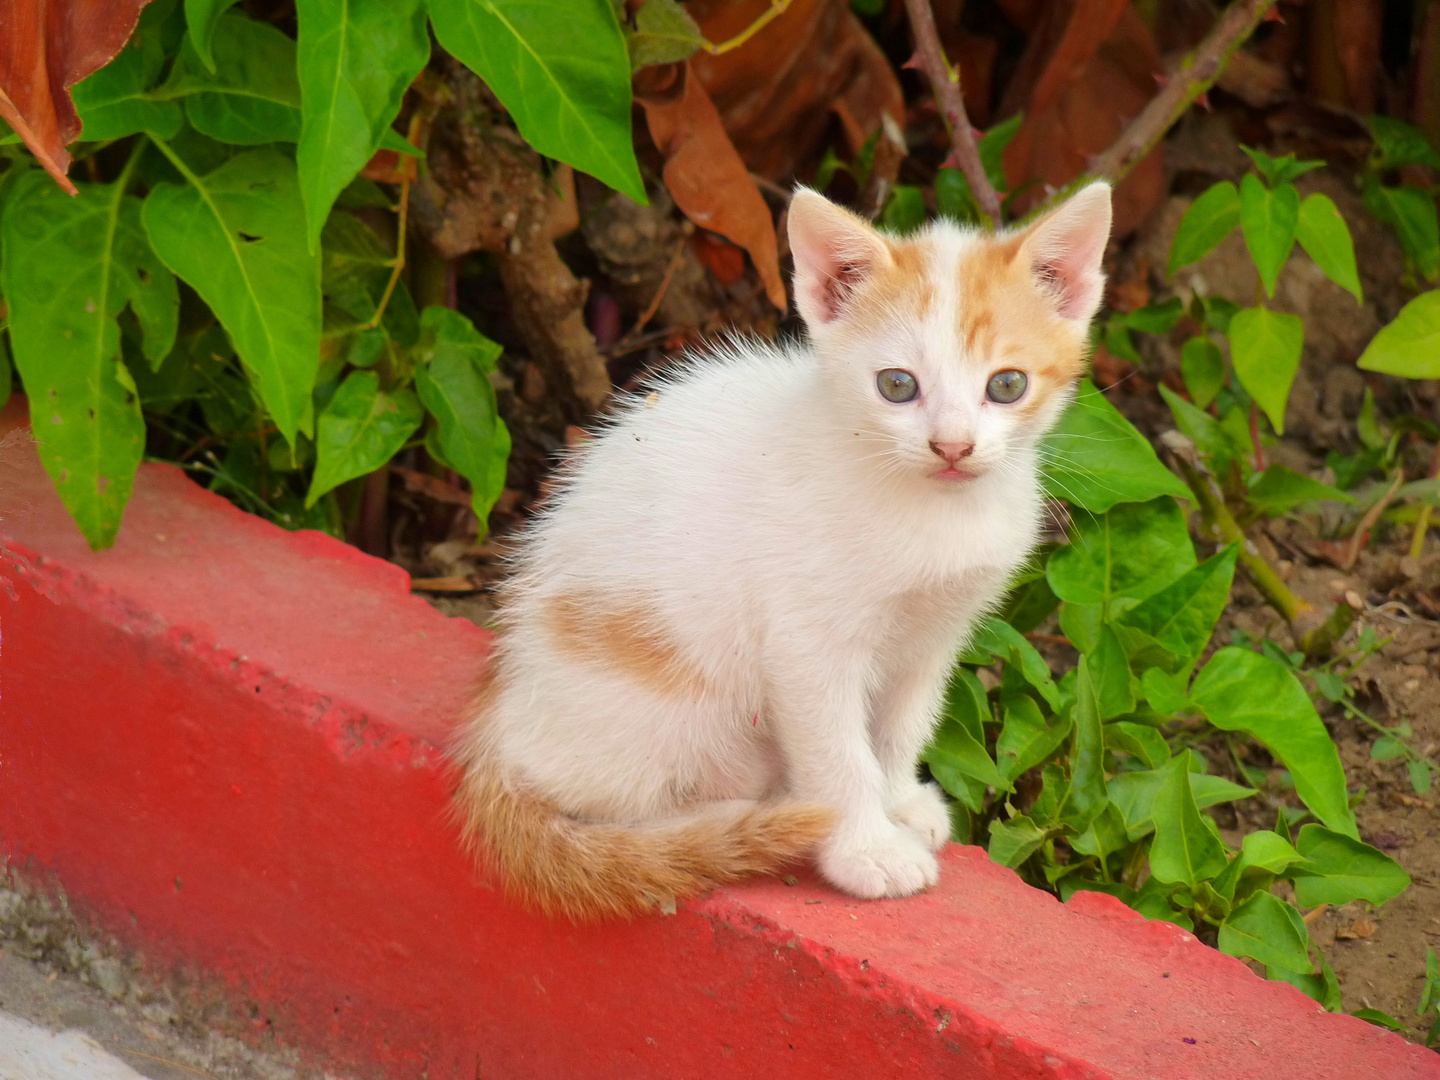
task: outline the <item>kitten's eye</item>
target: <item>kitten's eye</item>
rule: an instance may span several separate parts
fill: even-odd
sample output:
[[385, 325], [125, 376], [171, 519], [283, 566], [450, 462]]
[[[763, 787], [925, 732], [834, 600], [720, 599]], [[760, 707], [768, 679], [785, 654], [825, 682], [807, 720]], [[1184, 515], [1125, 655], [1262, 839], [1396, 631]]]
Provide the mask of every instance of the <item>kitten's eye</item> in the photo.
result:
[[902, 369], [884, 369], [877, 374], [877, 386], [882, 396], [892, 403], [903, 403], [913, 400], [918, 394], [918, 382], [912, 374]]
[[1023, 372], [1011, 369], [999, 372], [992, 376], [988, 383], [986, 395], [992, 401], [1003, 404], [1013, 403], [1023, 396], [1027, 386], [1027, 376]]

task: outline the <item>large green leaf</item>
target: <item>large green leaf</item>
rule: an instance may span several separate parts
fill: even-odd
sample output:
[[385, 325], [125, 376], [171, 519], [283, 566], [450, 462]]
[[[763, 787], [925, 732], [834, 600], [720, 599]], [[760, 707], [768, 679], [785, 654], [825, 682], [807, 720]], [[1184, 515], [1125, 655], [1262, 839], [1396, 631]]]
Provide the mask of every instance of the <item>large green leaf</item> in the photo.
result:
[[1131, 686], [1131, 675], [1126, 653], [1112, 626], [1102, 625], [1097, 636], [1096, 648], [1089, 655], [1099, 716], [1102, 721], [1132, 712], [1136, 706]]
[[1245, 447], [1239, 446], [1230, 431], [1211, 415], [1172, 391], [1162, 383], [1157, 388], [1170, 408], [1178, 429], [1195, 443], [1197, 449], [1209, 458], [1212, 471], [1220, 475], [1226, 475], [1233, 460], [1244, 465]]
[[1431, 290], [1416, 297], [1405, 305], [1395, 319], [1376, 334], [1357, 362], [1361, 369], [1417, 379], [1440, 379], [1440, 290]]
[[646, 0], [635, 13], [635, 32], [628, 35], [627, 44], [633, 72], [650, 65], [676, 62], [686, 59], [705, 46], [707, 42], [695, 21], [677, 0]]
[[959, 665], [954, 673], [947, 691], [942, 721], [930, 743], [922, 754], [922, 759], [945, 789], [969, 804], [968, 796], [975, 782], [984, 787], [993, 785], [1008, 790], [1010, 785], [1001, 775], [985, 748], [984, 724], [990, 716], [985, 690], [975, 675], [967, 668]]
[[[1155, 828], [1152, 815], [1154, 801], [1168, 775], [1163, 766], [1152, 770], [1121, 773], [1110, 779], [1106, 787], [1110, 798], [1123, 814], [1131, 840], [1140, 839]], [[1199, 809], [1256, 795], [1255, 789], [1246, 788], [1220, 777], [1191, 772], [1190, 783], [1192, 795]]]
[[307, 510], [322, 496], [345, 481], [370, 473], [386, 464], [400, 449], [423, 421], [424, 411], [414, 392], [408, 389], [380, 392], [378, 376], [373, 371], [352, 371], [338, 389], [318, 419], [316, 442], [317, 461], [305, 502]]
[[1321, 904], [1343, 905], [1358, 899], [1380, 904], [1400, 894], [1410, 885], [1411, 878], [1392, 858], [1352, 837], [1311, 823], [1300, 830], [1295, 846], [1300, 855], [1309, 861], [1307, 868], [1316, 876], [1297, 877], [1294, 883], [1296, 903], [1308, 907]]
[[1087, 378], [1080, 383], [1076, 399], [1042, 443], [1043, 467], [1042, 480], [1046, 493], [1087, 511], [1102, 513], [1118, 503], [1147, 501], [1165, 493], [1185, 498], [1189, 493], [1185, 485], [1158, 461], [1152, 446]]
[[1088, 658], [1082, 655], [1079, 661], [1075, 683], [1074, 721], [1076, 732], [1075, 750], [1070, 761], [1070, 783], [1056, 815], [1063, 823], [1078, 832], [1083, 832], [1109, 802], [1103, 765], [1104, 751], [1102, 727], [1094, 679]]
[[1070, 545], [1055, 551], [1046, 570], [1052, 591], [1064, 600], [1079, 604], [1109, 604], [1121, 597], [1142, 600], [1171, 583], [1197, 563], [1183, 513], [1173, 499], [1163, 497], [1144, 503], [1127, 503], [1116, 507], [1103, 516], [1076, 515]]
[[1396, 169], [1408, 165], [1417, 165], [1440, 169], [1440, 155], [1420, 130], [1402, 121], [1387, 116], [1373, 115], [1367, 119], [1374, 142], [1373, 165], [1376, 170]]
[[1357, 269], [1352, 237], [1347, 224], [1332, 200], [1323, 194], [1313, 193], [1305, 198], [1300, 206], [1296, 226], [1296, 237], [1311, 259], [1338, 285], [1350, 292], [1358, 302], [1363, 302], [1363, 295]]
[[1270, 189], [1255, 174], [1248, 174], [1243, 178], [1240, 190], [1240, 212], [1243, 235], [1268, 295], [1273, 297], [1277, 279], [1294, 243], [1300, 202], [1298, 192], [1292, 183], [1280, 183]]
[[117, 317], [128, 304], [143, 332], [143, 351], [152, 364], [165, 356], [175, 340], [179, 298], [174, 278], [152, 252], [141, 226], [141, 200], [124, 193], [125, 178], [113, 185], [79, 185], [79, 195], [68, 198], [40, 171], [22, 176], [7, 198], [0, 230], [4, 252], [0, 288], [9, 307], [9, 331], [15, 360], [30, 400], [33, 431], [43, 463], [82, 534], [94, 549], [108, 547], [115, 539], [143, 450], [144, 428], [135, 385], [123, 361]]
[[212, 54], [211, 45], [218, 21], [238, 0], [184, 0], [184, 9], [189, 32], [188, 37], [192, 48], [208, 70], [215, 70], [215, 62]]
[[1203, 335], [1197, 335], [1187, 340], [1182, 348], [1181, 363], [1183, 381], [1195, 405], [1202, 409], [1208, 406], [1215, 398], [1224, 384], [1224, 361], [1222, 353], [1215, 343]]
[[1191, 689], [1191, 699], [1215, 726], [1227, 731], [1245, 731], [1262, 743], [1290, 770], [1297, 794], [1322, 823], [1339, 832], [1358, 839], [1356, 823], [1349, 805], [1344, 771], [1336, 747], [1303, 687], [1290, 670], [1270, 658], [1236, 646], [1218, 650], [1198, 675]]
[[1273, 311], [1263, 306], [1241, 309], [1231, 320], [1230, 331], [1232, 362], [1236, 376], [1270, 420], [1277, 433], [1284, 434], [1285, 411], [1290, 390], [1298, 371], [1303, 345], [1303, 322], [1298, 316]]
[[154, 94], [159, 100], [183, 100], [187, 117], [196, 130], [221, 142], [244, 145], [299, 141], [302, 129], [301, 94], [296, 69], [296, 44], [279, 29], [232, 11], [220, 14], [213, 41], [215, 66], [213, 72], [196, 50], [193, 25], [166, 81]]
[[1188, 750], [1177, 755], [1158, 770], [1165, 775], [1150, 807], [1155, 834], [1149, 854], [1151, 873], [1164, 883], [1183, 883], [1193, 888], [1198, 882], [1213, 878], [1224, 871], [1228, 865], [1224, 847], [1203, 821], [1191, 787], [1190, 754]]
[[151, 8], [144, 13], [134, 33], [119, 54], [107, 64], [79, 83], [72, 89], [72, 99], [83, 125], [82, 138], [87, 141], [109, 141], [143, 131], [152, 131], [164, 138], [172, 138], [178, 131], [182, 121], [180, 107], [172, 102], [150, 100], [146, 93], [160, 76], [166, 59], [161, 30], [150, 16]]
[[1362, 198], [1367, 208], [1378, 218], [1393, 229], [1406, 254], [1422, 275], [1433, 281], [1440, 272], [1440, 225], [1433, 196], [1426, 189], [1409, 186], [1394, 187], [1382, 185], [1371, 176], [1362, 184]]
[[416, 387], [425, 406], [438, 422], [438, 442], [442, 460], [471, 482], [473, 506], [483, 529], [491, 508], [503, 490], [511, 439], [507, 428], [497, 411], [495, 394], [489, 379], [501, 351], [500, 346], [481, 335], [463, 315], [442, 307], [428, 307], [422, 314], [421, 366], [416, 370]]
[[1353, 503], [1355, 499], [1339, 489], [1275, 463], [1268, 467], [1264, 473], [1253, 476], [1248, 487], [1247, 498], [1268, 515], [1277, 516], [1286, 513], [1301, 503], [1318, 500], [1332, 500]]
[[1036, 825], [1029, 817], [1021, 815], [1006, 821], [992, 820], [989, 826], [990, 838], [988, 852], [991, 860], [1013, 869], [1019, 866], [1044, 843], [1047, 833]]
[[1231, 181], [1222, 181], [1212, 186], [1192, 203], [1182, 220], [1173, 243], [1167, 269], [1167, 276], [1203, 257], [1217, 245], [1241, 222], [1241, 202], [1238, 190]]
[[1024, 680], [1034, 687], [1053, 708], [1059, 708], [1060, 696], [1047, 664], [1032, 644], [1012, 626], [993, 616], [987, 616], [978, 623], [973, 631], [970, 649], [981, 656], [980, 662], [988, 662], [989, 657], [998, 657], [1007, 663], [1018, 667]]
[[143, 220], [152, 245], [165, 264], [200, 294], [228, 332], [243, 363], [259, 385], [260, 395], [285, 440], [294, 445], [297, 430], [308, 430], [313, 413], [310, 397], [318, 365], [321, 316], [320, 255], [307, 250], [304, 235], [304, 213], [293, 163], [274, 149], [256, 149], [238, 155], [205, 176], [198, 176], [171, 150], [171, 161], [187, 175], [187, 185], [158, 184], [145, 202]]
[[1228, 600], [1239, 547], [1231, 544], [1121, 616], [1120, 622], [1145, 632], [1178, 658], [1183, 668], [1199, 659]]
[[428, 60], [430, 44], [424, 0], [297, 0], [298, 72], [302, 102], [302, 127], [296, 157], [307, 216], [308, 242], [313, 248], [337, 196], [377, 150], [398, 113], [406, 89]]
[[631, 62], [611, 0], [570, 0], [561, 11], [552, 0], [431, 0], [431, 20], [437, 39], [445, 49], [477, 73], [506, 107], [525, 139], [540, 153], [569, 163], [642, 203], [647, 200], [631, 145]]
[[1218, 946], [1221, 951], [1233, 956], [1252, 958], [1270, 966], [1303, 973], [1309, 971], [1311, 964], [1308, 953], [1308, 935], [1298, 912], [1291, 906], [1268, 892], [1257, 892], [1229, 915], [1219, 929]]
[[1004, 700], [1004, 722], [995, 746], [995, 759], [1002, 775], [1009, 784], [1026, 771], [1044, 762], [1058, 749], [1070, 731], [1071, 721], [1055, 716], [1048, 725], [1034, 699], [1029, 694], [1016, 694]]

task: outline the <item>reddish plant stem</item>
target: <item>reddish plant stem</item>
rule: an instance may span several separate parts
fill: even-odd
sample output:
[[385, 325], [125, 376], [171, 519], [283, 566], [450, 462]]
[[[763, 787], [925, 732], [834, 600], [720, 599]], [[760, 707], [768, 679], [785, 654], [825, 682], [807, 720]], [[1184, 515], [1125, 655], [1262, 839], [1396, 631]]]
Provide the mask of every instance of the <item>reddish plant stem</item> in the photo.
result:
[[916, 46], [916, 56], [931, 85], [939, 110], [949, 129], [956, 162], [962, 170], [981, 209], [990, 219], [992, 226], [998, 228], [1001, 223], [1001, 200], [985, 173], [957, 79], [953, 78], [941, 45], [929, 0], [904, 0]]
[[1257, 471], [1264, 472], [1266, 467], [1258, 419], [1258, 407], [1252, 399], [1249, 416], [1250, 432], [1255, 462]]

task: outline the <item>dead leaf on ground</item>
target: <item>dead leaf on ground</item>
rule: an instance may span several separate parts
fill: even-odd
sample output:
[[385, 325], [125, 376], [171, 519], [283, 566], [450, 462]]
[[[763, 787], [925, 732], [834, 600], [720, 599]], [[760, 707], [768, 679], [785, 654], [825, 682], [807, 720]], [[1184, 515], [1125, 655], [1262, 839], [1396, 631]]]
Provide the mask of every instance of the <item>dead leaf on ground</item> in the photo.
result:
[[116, 56], [130, 38], [146, 0], [0, 0], [0, 116], [13, 128], [44, 167], [70, 195], [77, 191], [65, 175], [72, 158], [64, 147], [81, 135], [81, 124], [68, 90]]
[[[1018, 213], [1023, 213], [1086, 170], [1092, 157], [1107, 149], [1155, 94], [1162, 71], [1158, 50], [1146, 24], [1126, 0], [1078, 0], [1046, 6], [1006, 93], [1001, 116], [1025, 109], [1025, 120], [1003, 157]], [[1115, 188], [1115, 236], [1122, 236], [1138, 226], [1166, 194], [1162, 151], [1157, 147]]]
[[482, 587], [470, 577], [459, 576], [432, 578], [412, 578], [411, 583], [412, 591], [443, 593], [472, 592], [477, 591]]
[[748, 251], [772, 302], [781, 312], [787, 309], [786, 292], [779, 268], [777, 242], [770, 211], [731, 140], [700, 80], [694, 77], [687, 62], [644, 68], [635, 78], [635, 99], [644, 109], [652, 139], [666, 159], [663, 181], [678, 206], [694, 224], [730, 239]]
[[1347, 925], [1336, 930], [1335, 937], [1343, 940], [1366, 939], [1371, 937], [1378, 931], [1378, 925], [1369, 918], [1361, 917]]
[[[898, 80], [887, 58], [850, 9], [848, 0], [794, 0], [789, 9], [743, 46], [721, 55], [698, 54], [689, 61], [717, 109], [740, 155], [751, 170], [774, 181], [793, 175], [826, 135], [832, 114], [839, 118], [852, 154], [877, 130], [886, 111], [899, 123], [904, 118], [904, 102]], [[770, 0], [691, 0], [685, 7], [710, 41], [725, 41], [740, 33], [770, 7]]]

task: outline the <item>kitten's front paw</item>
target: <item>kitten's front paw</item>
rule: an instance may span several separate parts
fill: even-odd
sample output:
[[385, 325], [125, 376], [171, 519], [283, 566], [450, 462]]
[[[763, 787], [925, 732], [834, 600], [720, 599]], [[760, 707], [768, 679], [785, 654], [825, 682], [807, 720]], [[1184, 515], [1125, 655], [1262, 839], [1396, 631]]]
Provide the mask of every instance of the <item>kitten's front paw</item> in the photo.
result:
[[910, 830], [932, 851], [938, 851], [949, 839], [951, 825], [948, 808], [944, 797], [938, 785], [930, 783], [917, 784], [912, 792], [889, 810], [889, 816], [893, 822]]
[[822, 875], [841, 890], [855, 896], [870, 899], [911, 895], [937, 883], [940, 875], [937, 860], [913, 832], [888, 823], [889, 829], [878, 834], [858, 836], [839, 830], [823, 846], [818, 862]]

